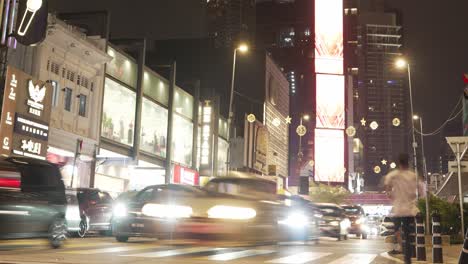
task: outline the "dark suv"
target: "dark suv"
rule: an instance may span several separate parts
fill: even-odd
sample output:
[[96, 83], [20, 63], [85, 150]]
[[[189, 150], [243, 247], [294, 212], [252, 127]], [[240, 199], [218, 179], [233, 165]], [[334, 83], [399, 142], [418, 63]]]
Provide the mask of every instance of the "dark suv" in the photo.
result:
[[17, 179], [19, 183], [19, 188], [0, 187], [0, 239], [43, 237], [48, 237], [51, 243], [54, 248], [60, 247], [66, 237], [67, 231], [65, 216], [66, 208], [66, 203], [65, 190], [59, 169], [54, 165], [44, 161], [27, 158], [0, 158], [0, 178]]

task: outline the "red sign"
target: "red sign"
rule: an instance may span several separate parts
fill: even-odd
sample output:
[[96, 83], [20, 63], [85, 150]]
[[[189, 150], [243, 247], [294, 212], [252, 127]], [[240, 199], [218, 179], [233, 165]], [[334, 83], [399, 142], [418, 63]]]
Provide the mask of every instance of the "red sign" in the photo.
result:
[[179, 165], [174, 165], [174, 172], [173, 183], [183, 184], [199, 186], [199, 174], [197, 171], [186, 168]]

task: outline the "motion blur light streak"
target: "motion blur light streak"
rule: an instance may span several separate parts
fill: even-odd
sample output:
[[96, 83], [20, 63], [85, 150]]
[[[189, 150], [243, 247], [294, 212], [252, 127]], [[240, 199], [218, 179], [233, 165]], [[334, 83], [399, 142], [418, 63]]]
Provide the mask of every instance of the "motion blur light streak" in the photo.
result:
[[209, 218], [227, 219], [244, 220], [251, 219], [255, 217], [256, 216], [256, 212], [254, 209], [250, 208], [239, 207], [220, 205], [218, 205], [213, 207], [208, 210], [208, 214]]
[[144, 205], [142, 209], [142, 213], [147, 216], [157, 217], [162, 218], [187, 218], [191, 216], [193, 212], [192, 208], [188, 206], [175, 205], [157, 204], [153, 204], [149, 203], [145, 205]]

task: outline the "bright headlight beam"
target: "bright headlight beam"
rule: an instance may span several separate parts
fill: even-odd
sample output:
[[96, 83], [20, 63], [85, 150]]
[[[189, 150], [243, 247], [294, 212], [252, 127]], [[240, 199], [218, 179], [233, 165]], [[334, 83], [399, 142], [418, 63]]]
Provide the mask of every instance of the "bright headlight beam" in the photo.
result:
[[256, 212], [255, 210], [251, 208], [242, 207], [228, 206], [222, 205], [218, 205], [213, 207], [208, 210], [208, 214], [209, 218], [225, 219], [244, 220], [251, 219], [255, 217], [256, 216]]
[[120, 203], [117, 203], [113, 208], [113, 216], [116, 217], [123, 217], [127, 215], [127, 208], [124, 204]]
[[163, 218], [188, 218], [192, 215], [193, 211], [191, 207], [187, 206], [176, 205], [164, 204], [155, 204], [149, 203], [144, 205], [142, 209], [142, 213], [147, 216]]

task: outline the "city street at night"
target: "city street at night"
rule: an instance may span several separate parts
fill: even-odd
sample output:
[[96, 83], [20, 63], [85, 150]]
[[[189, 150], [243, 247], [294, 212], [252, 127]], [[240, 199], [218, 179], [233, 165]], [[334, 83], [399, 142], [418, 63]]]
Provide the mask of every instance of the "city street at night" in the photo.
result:
[[45, 263], [85, 263], [89, 264], [100, 263], [200, 263], [275, 263], [282, 264], [319, 263], [346, 264], [391, 263], [403, 263], [399, 261], [393, 260], [380, 256], [389, 250], [389, 245], [384, 243], [383, 239], [374, 238], [367, 240], [352, 238], [346, 241], [337, 241], [333, 239], [322, 238], [319, 244], [288, 243], [276, 245], [246, 246], [229, 242], [221, 242], [161, 241], [149, 239], [133, 239], [126, 243], [118, 243], [110, 236], [105, 238], [79, 238], [69, 239], [64, 247], [58, 250], [50, 249], [46, 241], [40, 240], [19, 240], [1, 241], [0, 246], [0, 263], [34, 264]]

